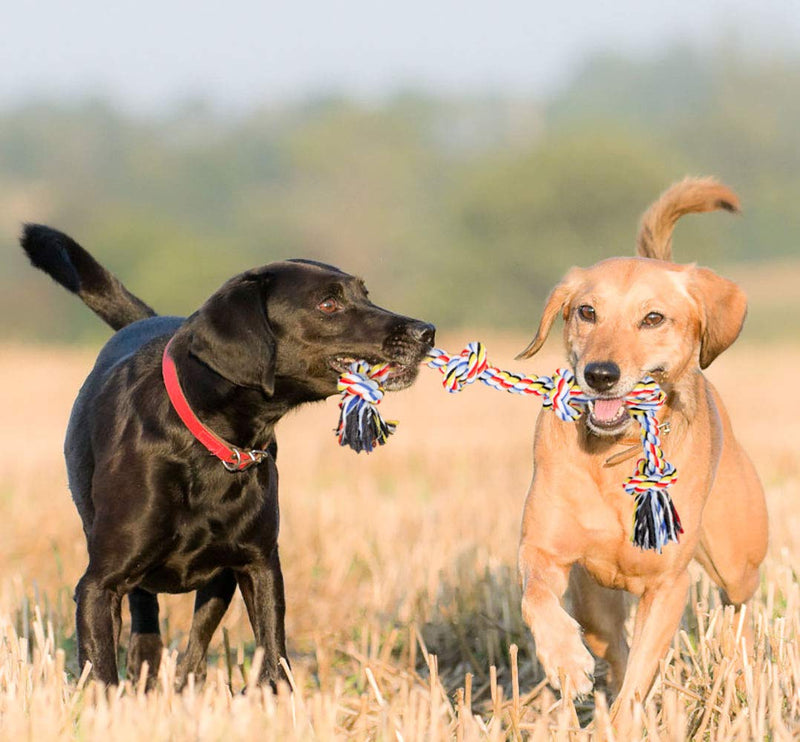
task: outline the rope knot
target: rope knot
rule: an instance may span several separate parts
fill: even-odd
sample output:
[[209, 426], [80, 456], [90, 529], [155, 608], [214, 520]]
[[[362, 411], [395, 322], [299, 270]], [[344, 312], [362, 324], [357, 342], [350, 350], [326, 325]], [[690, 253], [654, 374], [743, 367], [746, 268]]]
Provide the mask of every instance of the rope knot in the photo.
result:
[[340, 445], [347, 445], [357, 452], [364, 451], [369, 452], [377, 445], [384, 445], [396, 427], [396, 423], [384, 420], [375, 406], [382, 400], [384, 393], [382, 386], [390, 371], [392, 365], [387, 363], [371, 366], [366, 361], [360, 360], [351, 364], [349, 370], [340, 376], [338, 388], [341, 394], [339, 423], [335, 432], [338, 437]]
[[543, 407], [551, 407], [559, 419], [565, 422], [575, 421], [580, 417], [587, 402], [588, 398], [579, 387], [572, 372], [568, 369], [561, 368], [556, 371], [554, 377], [539, 377], [539, 381], [543, 381], [547, 390], [543, 402]]
[[470, 342], [458, 356], [450, 356], [438, 349], [433, 349], [429, 354], [431, 359], [428, 364], [430, 368], [440, 368], [444, 376], [443, 385], [451, 394], [461, 391], [463, 387], [479, 379], [488, 367], [486, 347], [481, 342]]
[[650, 490], [661, 490], [665, 491], [678, 480], [676, 468], [670, 462], [664, 462], [662, 469], [654, 469], [650, 460], [643, 458], [638, 460], [636, 471], [626, 479], [623, 486], [626, 493], [634, 495]]
[[653, 415], [659, 410], [666, 400], [666, 395], [653, 378], [649, 376], [643, 378], [625, 398], [624, 402], [629, 411], [633, 414], [639, 412]]
[[366, 361], [356, 361], [350, 365], [350, 369], [339, 377], [338, 386], [339, 392], [357, 397], [372, 405], [380, 402], [384, 395], [381, 385], [385, 379], [386, 373], [390, 368], [390, 364], [381, 364], [371, 367]]

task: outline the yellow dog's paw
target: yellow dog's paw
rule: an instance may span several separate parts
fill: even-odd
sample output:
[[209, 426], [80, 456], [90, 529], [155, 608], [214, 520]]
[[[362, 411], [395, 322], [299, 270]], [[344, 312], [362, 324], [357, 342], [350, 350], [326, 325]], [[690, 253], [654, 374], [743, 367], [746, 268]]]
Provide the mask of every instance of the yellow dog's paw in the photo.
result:
[[564, 691], [561, 681], [562, 677], [568, 679], [570, 697], [586, 695], [590, 694], [593, 688], [593, 676], [595, 668], [595, 661], [578, 636], [568, 640], [564, 639], [561, 644], [547, 648], [537, 648], [537, 654], [551, 686], [558, 690]]

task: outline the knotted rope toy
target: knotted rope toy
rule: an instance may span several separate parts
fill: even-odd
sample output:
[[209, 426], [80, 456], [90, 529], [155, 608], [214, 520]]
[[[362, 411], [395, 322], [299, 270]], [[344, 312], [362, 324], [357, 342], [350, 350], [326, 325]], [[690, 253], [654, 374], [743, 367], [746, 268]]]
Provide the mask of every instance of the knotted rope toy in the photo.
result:
[[386, 380], [392, 365], [387, 363], [373, 366], [364, 361], [355, 361], [339, 379], [338, 389], [341, 394], [339, 422], [336, 431], [340, 446], [349, 446], [358, 453], [362, 451], [371, 452], [376, 445], [384, 445], [396, 428], [396, 423], [384, 420], [376, 408], [385, 394], [380, 385]]
[[[651, 549], [661, 553], [664, 546], [671, 541], [677, 542], [683, 530], [677, 511], [667, 489], [678, 480], [676, 468], [666, 460], [660, 441], [660, 428], [656, 415], [667, 397], [652, 377], [646, 377], [622, 400], [628, 412], [639, 424], [643, 455], [638, 461], [635, 472], [623, 483], [624, 491], [635, 497], [632, 542], [641, 549]], [[561, 421], [576, 422], [592, 400], [578, 385], [572, 372], [567, 369], [558, 369], [553, 377], [518, 375], [489, 365], [485, 345], [473, 341], [458, 355], [450, 355], [440, 349], [430, 350], [428, 367], [441, 370], [444, 388], [453, 394], [478, 380], [495, 389], [518, 394], [531, 394], [542, 397], [544, 409], [552, 409]], [[397, 424], [384, 422], [376, 408], [383, 395], [380, 384], [388, 374], [389, 365], [383, 364], [373, 367], [362, 361], [351, 364], [349, 372], [341, 377], [339, 388], [342, 394], [340, 419], [337, 431], [341, 445], [349, 445], [357, 451], [371, 451], [376, 444], [384, 445]]]

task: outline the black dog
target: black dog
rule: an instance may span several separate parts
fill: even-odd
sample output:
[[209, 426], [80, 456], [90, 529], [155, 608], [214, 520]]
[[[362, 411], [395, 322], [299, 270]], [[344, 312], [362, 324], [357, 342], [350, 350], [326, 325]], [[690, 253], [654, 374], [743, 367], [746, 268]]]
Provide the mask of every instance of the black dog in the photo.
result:
[[[310, 261], [284, 261], [248, 271], [229, 280], [188, 318], [158, 316], [68, 236], [46, 227], [28, 224], [20, 242], [33, 263], [79, 297], [118, 333], [105, 345], [78, 396], [70, 418], [65, 445], [69, 484], [87, 539], [89, 566], [76, 588], [79, 665], [90, 660], [95, 679], [107, 684], [117, 684], [116, 646], [119, 640], [121, 600], [128, 593], [132, 620], [128, 675], [136, 677], [145, 660], [154, 674], [161, 656], [157, 593], [198, 591], [188, 647], [178, 667], [181, 684], [191, 672], [204, 677], [208, 644], [239, 584], [258, 645], [266, 651], [260, 677], [273, 685], [282, 674], [279, 659], [286, 656], [284, 628], [284, 592], [277, 545], [279, 518], [274, 426], [285, 413], [299, 405], [336, 394], [339, 375], [354, 358], [393, 363], [386, 389], [401, 389], [411, 384], [434, 339], [434, 326], [381, 309], [370, 302], [363, 282], [333, 267]], [[196, 417], [221, 438], [236, 443], [237, 466], [225, 466], [198, 441], [180, 419], [166, 392], [161, 358], [171, 337], [169, 351], [183, 392]]]

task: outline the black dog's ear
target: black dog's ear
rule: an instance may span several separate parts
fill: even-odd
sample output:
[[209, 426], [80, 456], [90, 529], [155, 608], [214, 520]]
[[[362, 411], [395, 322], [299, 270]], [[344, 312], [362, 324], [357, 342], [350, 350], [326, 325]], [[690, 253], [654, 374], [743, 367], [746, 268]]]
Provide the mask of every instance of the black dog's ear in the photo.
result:
[[268, 395], [273, 395], [275, 379], [275, 337], [269, 325], [266, 310], [266, 300], [269, 278], [262, 274], [243, 274], [232, 279], [208, 299], [189, 321], [191, 328], [189, 351], [203, 363], [232, 383], [241, 386], [259, 389]]

